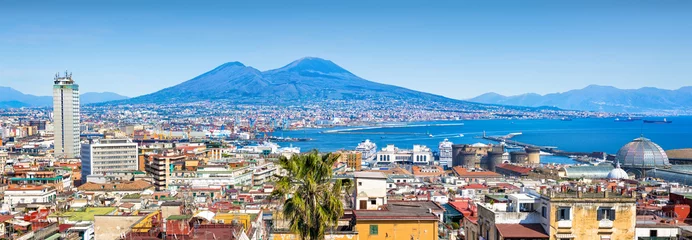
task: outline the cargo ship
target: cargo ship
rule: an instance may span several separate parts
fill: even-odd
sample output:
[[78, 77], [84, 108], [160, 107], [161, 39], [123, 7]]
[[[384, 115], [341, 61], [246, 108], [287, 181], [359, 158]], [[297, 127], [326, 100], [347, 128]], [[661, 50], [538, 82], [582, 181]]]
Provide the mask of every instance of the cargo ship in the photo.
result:
[[644, 123], [650, 123], [665, 124], [672, 123], [672, 121], [668, 121], [665, 117], [663, 120], [643, 120]]

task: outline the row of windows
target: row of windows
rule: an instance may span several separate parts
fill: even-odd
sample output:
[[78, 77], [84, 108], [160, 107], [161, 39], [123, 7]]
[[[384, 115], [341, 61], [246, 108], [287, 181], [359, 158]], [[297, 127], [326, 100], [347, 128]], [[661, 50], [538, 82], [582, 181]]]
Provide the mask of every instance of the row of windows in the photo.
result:
[[100, 162], [95, 162], [94, 165], [101, 165], [118, 164], [134, 164], [137, 162], [135, 161], [98, 161]]
[[[606, 219], [613, 221], [615, 220], [616, 216], [615, 209], [607, 207], [597, 208], [597, 219], [598, 221]], [[559, 207], [557, 211], [557, 216], [556, 216], [558, 221], [567, 221], [571, 220], [571, 208], [569, 207]], [[542, 216], [547, 219], [547, 210], [545, 206], [543, 206], [542, 209]]]
[[92, 157], [93, 160], [101, 160], [118, 159], [135, 159], [138, 157], [134, 156], [101, 156], [97, 157]]

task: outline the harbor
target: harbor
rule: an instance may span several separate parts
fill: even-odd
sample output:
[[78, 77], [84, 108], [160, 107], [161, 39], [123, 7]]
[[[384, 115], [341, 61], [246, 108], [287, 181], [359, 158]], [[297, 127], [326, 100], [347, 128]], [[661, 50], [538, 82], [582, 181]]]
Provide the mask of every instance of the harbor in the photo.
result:
[[608, 154], [603, 153], [601, 158], [591, 157], [597, 152], [574, 152], [558, 150], [556, 146], [542, 146], [516, 141], [510, 139], [516, 136], [521, 135], [521, 133], [512, 133], [504, 136], [488, 136], [484, 134], [481, 138], [491, 141], [497, 142], [506, 146], [511, 146], [508, 148], [516, 148], [527, 149], [525, 148], [539, 149], [543, 153], [556, 156], [567, 157], [577, 162], [583, 163], [594, 164], [598, 164], [604, 162]]

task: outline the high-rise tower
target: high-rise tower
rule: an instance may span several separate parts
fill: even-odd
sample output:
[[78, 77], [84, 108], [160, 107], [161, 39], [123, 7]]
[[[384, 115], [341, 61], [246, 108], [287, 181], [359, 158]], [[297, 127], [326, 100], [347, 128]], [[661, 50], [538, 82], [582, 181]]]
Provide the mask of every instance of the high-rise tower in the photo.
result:
[[80, 146], [79, 142], [80, 138], [80, 112], [79, 89], [78, 85], [73, 81], [71, 73], [65, 72], [64, 77], [57, 74], [54, 79], [53, 94], [53, 103], [54, 135], [55, 139], [54, 144], [54, 156], [61, 158], [79, 158]]

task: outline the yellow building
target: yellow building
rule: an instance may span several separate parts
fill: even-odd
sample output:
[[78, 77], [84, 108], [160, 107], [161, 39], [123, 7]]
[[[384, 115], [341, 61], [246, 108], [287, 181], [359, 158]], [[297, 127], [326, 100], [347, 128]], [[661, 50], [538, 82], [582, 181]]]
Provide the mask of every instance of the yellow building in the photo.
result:
[[[392, 203], [383, 206], [381, 210], [354, 210], [351, 215], [349, 210], [341, 220], [337, 231], [327, 231], [327, 235], [324, 239], [333, 240], [394, 240], [398, 239], [433, 240], [439, 239], [438, 224], [441, 219], [441, 215], [444, 209], [436, 203], [429, 201], [392, 201]], [[271, 238], [279, 240], [298, 239], [298, 236], [287, 231], [288, 222], [283, 221], [275, 222]]]
[[636, 194], [619, 194], [605, 191], [607, 192], [589, 193], [558, 193], [550, 192], [542, 197], [545, 200], [549, 201], [549, 233], [551, 240], [573, 239], [586, 240], [598, 240], [635, 239], [636, 213]]
[[354, 211], [355, 225], [354, 230], [358, 233], [359, 239], [368, 240], [402, 239], [431, 240], [439, 238], [438, 225], [444, 210], [441, 206], [434, 202], [428, 201], [389, 201], [389, 203], [383, 206], [381, 210], [358, 210]]

